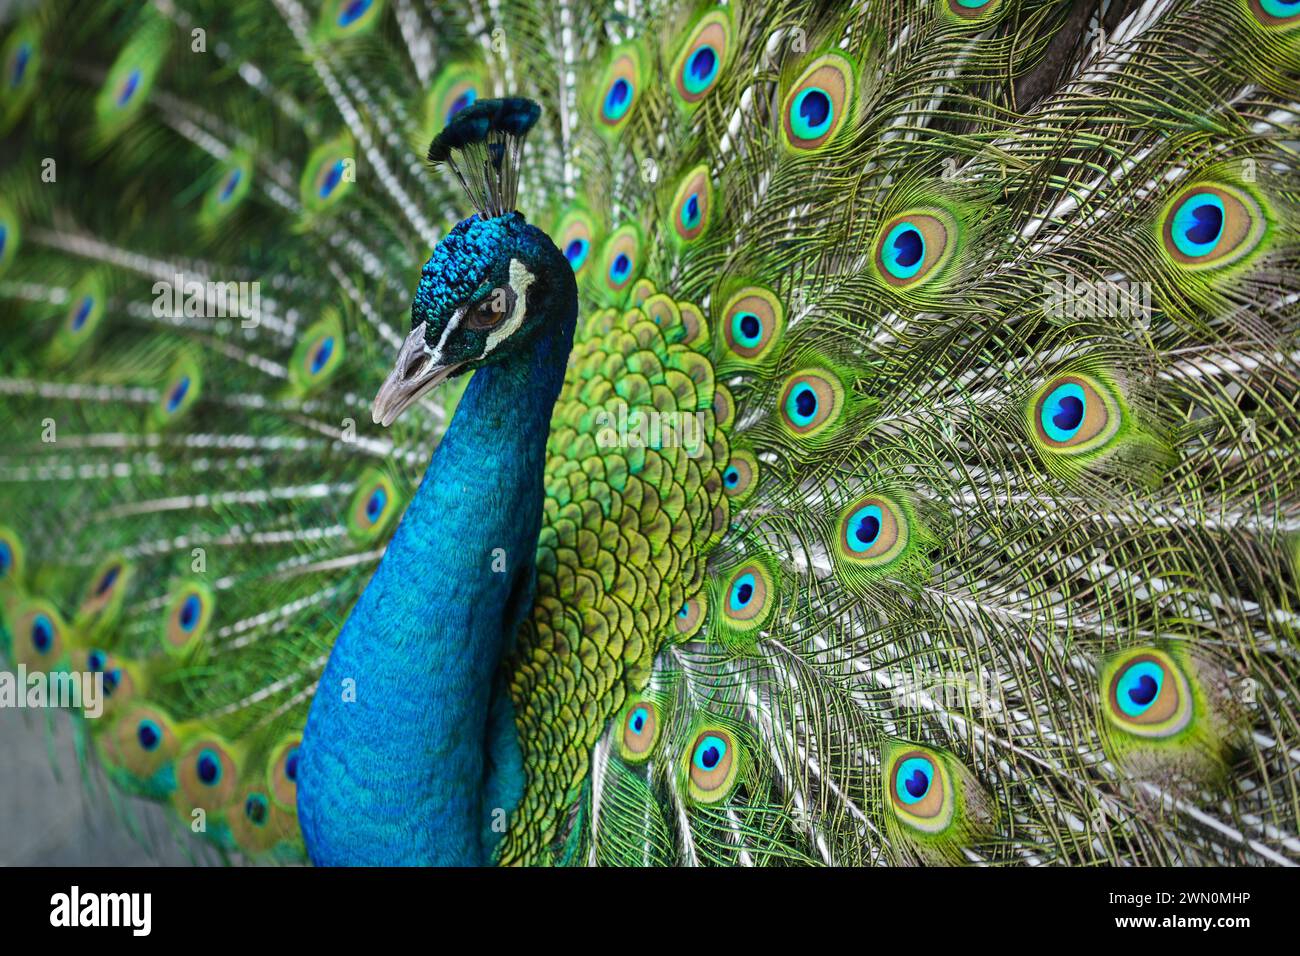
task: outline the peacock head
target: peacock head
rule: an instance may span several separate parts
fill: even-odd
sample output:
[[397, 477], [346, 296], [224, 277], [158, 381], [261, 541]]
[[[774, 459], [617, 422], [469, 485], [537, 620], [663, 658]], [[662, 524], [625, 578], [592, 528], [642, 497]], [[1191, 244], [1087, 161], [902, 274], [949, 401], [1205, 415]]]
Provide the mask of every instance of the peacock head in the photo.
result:
[[539, 107], [529, 99], [482, 100], [462, 110], [430, 144], [429, 162], [448, 164], [479, 212], [456, 225], [435, 248], [423, 268], [411, 309], [411, 329], [400, 350], [394, 367], [375, 398], [372, 413], [375, 422], [385, 426], [441, 382], [485, 365], [504, 361], [550, 331], [554, 319], [568, 301], [576, 302], [576, 286], [571, 267], [551, 239], [514, 209], [522, 140], [539, 116]]

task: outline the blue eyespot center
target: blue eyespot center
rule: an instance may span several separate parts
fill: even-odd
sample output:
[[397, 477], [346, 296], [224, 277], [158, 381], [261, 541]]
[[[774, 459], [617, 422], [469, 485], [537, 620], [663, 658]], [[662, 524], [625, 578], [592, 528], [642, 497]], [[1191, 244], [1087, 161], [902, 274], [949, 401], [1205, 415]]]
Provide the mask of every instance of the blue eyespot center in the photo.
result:
[[879, 537], [883, 519], [883, 512], [880, 506], [872, 504], [864, 507], [855, 512], [850, 518], [849, 525], [852, 532], [848, 537], [848, 542], [850, 549], [857, 553], [862, 553], [870, 550]]
[[613, 81], [606, 95], [604, 103], [604, 115], [611, 121], [618, 121], [626, 114], [631, 105], [633, 89], [627, 78], [619, 77]]
[[173, 387], [168, 398], [166, 408], [169, 413], [176, 411], [184, 400], [188, 392], [190, 385], [190, 379], [188, 375], [184, 375]]
[[678, 618], [687, 618], [689, 615], [689, 603], [684, 603], [681, 608], [677, 613]]
[[1201, 192], [1192, 195], [1181, 204], [1175, 213], [1171, 231], [1175, 246], [1179, 252], [1190, 258], [1202, 257], [1212, 253], [1223, 233], [1225, 211], [1222, 199], [1213, 193]]
[[645, 707], [641, 706], [635, 709], [632, 713], [629, 720], [629, 726], [632, 731], [637, 734], [641, 734], [645, 729], [648, 717], [648, 713]]
[[806, 383], [801, 383], [793, 389], [787, 402], [787, 411], [790, 417], [796, 424], [803, 426], [812, 422], [816, 415], [818, 407], [818, 400], [815, 390]]
[[791, 126], [795, 136], [805, 140], [817, 139], [829, 131], [834, 117], [834, 110], [831, 98], [824, 90], [818, 87], [810, 87], [797, 94], [791, 106]]
[[225, 181], [219, 196], [219, 200], [223, 202], [227, 201], [233, 193], [239, 184], [242, 178], [242, 170], [236, 169], [230, 172]]
[[142, 73], [140, 68], [132, 69], [119, 88], [117, 103], [118, 108], [123, 107], [128, 103], [135, 93], [139, 85], [142, 78]]
[[199, 621], [202, 613], [202, 606], [200, 597], [196, 594], [191, 594], [186, 597], [181, 606], [178, 618], [179, 623], [182, 629], [187, 632], [192, 632]]
[[734, 466], [730, 466], [723, 472], [723, 482], [729, 487], [734, 487], [738, 484], [740, 479], [739, 472]]
[[701, 218], [701, 210], [699, 197], [698, 193], [692, 193], [683, 205], [681, 216], [682, 224], [685, 228], [690, 229], [695, 227], [699, 222]]
[[371, 4], [371, 0], [350, 0], [352, 1], [345, 5], [340, 13], [337, 24], [341, 27], [347, 27], [353, 24], [367, 11]]
[[319, 374], [329, 361], [334, 349], [334, 336], [326, 336], [317, 345], [312, 357], [311, 370], [312, 375]]
[[120, 575], [121, 569], [120, 565], [113, 565], [105, 571], [98, 584], [96, 590], [96, 595], [101, 596], [107, 592], [116, 582]]
[[103, 651], [99, 650], [92, 650], [87, 657], [87, 666], [92, 673], [97, 673], [104, 669], [106, 662], [106, 657]]
[[94, 304], [94, 300], [92, 296], [86, 294], [81, 300], [75, 313], [73, 314], [71, 324], [73, 331], [80, 331], [85, 324], [93, 309]]
[[1116, 700], [1122, 712], [1131, 717], [1138, 717], [1149, 709], [1159, 697], [1165, 680], [1165, 670], [1156, 662], [1147, 660], [1134, 663], [1121, 675], [1116, 688]]
[[44, 614], [37, 614], [33, 619], [31, 630], [31, 637], [32, 643], [37, 652], [43, 655], [49, 652], [53, 644], [54, 638], [54, 625], [48, 616]]
[[295, 747], [288, 753], [285, 762], [285, 777], [292, 782], [296, 782], [299, 768], [299, 748]]
[[693, 758], [694, 765], [703, 772], [711, 772], [718, 766], [726, 754], [727, 750], [727, 744], [721, 737], [709, 733], [696, 746]]
[[882, 248], [883, 265], [890, 274], [899, 279], [908, 279], [914, 277], [920, 270], [924, 263], [926, 248], [924, 236], [916, 226], [909, 222], [904, 221], [897, 224], [889, 231]]
[[20, 85], [24, 77], [31, 56], [32, 50], [30, 43], [23, 42], [17, 49], [12, 65], [10, 78], [11, 86], [16, 87]]
[[470, 88], [456, 97], [448, 109], [445, 122], [449, 123], [461, 111], [476, 102], [477, 98], [477, 93], [475, 89]]
[[387, 499], [386, 491], [381, 486], [373, 491], [366, 504], [366, 518], [373, 523], [378, 520], [385, 507]]
[[138, 725], [137, 730], [137, 739], [142, 749], [151, 752], [159, 746], [162, 740], [162, 732], [157, 723], [149, 719], [142, 719]]
[[346, 168], [344, 160], [340, 159], [329, 165], [322, 171], [318, 192], [319, 198], [328, 198], [334, 191], [342, 180]]
[[730, 594], [730, 603], [732, 610], [738, 611], [743, 610], [750, 604], [754, 597], [756, 586], [755, 574], [747, 572], [736, 579], [732, 586]]
[[1066, 382], [1052, 391], [1043, 403], [1040, 418], [1040, 423], [1046, 436], [1051, 440], [1057, 442], [1068, 442], [1079, 432], [1085, 418], [1087, 409], [1087, 398], [1082, 386], [1074, 382]]
[[256, 826], [261, 826], [265, 824], [269, 810], [269, 806], [265, 797], [259, 794], [250, 794], [246, 800], [244, 809], [246, 817]]
[[210, 749], [204, 749], [199, 755], [196, 762], [196, 770], [198, 778], [202, 783], [208, 786], [214, 786], [219, 782], [222, 775], [222, 768], [220, 759], [216, 753]]
[[13, 554], [12, 549], [8, 542], [4, 541], [0, 541], [0, 577], [6, 576], [13, 564]]
[[588, 240], [581, 238], [575, 238], [566, 245], [564, 253], [566, 258], [575, 270], [581, 267], [586, 258], [589, 246]]
[[684, 69], [683, 84], [689, 94], [697, 95], [708, 89], [716, 77], [719, 63], [717, 53], [710, 44], [702, 44], [693, 51], [688, 58]]
[[616, 283], [620, 283], [626, 280], [631, 271], [632, 265], [630, 257], [624, 253], [619, 253], [615, 258], [611, 264], [610, 275], [612, 280]]
[[923, 757], [911, 757], [904, 761], [898, 769], [895, 779], [895, 793], [899, 800], [905, 804], [915, 804], [925, 797], [933, 783], [934, 769], [930, 761]]

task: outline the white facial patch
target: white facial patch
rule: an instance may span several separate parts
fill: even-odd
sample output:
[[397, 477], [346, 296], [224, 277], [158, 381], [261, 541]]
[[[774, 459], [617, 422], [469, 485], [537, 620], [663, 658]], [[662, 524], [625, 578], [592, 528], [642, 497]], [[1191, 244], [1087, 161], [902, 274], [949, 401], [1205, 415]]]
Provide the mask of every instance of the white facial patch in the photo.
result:
[[510, 315], [503, 324], [491, 332], [486, 342], [484, 350], [480, 358], [485, 357], [502, 341], [514, 334], [522, 324], [526, 314], [526, 295], [535, 277], [519, 260], [511, 259], [509, 273], [509, 284], [515, 295], [514, 307]]

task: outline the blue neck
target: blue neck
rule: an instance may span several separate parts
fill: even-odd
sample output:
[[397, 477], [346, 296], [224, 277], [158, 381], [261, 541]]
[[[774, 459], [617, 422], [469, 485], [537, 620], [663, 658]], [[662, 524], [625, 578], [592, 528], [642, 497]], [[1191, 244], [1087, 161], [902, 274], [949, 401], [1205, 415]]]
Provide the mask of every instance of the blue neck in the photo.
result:
[[[551, 413], [563, 381], [576, 318], [576, 303], [532, 343], [500, 363], [477, 370], [381, 562], [338, 637], [312, 703], [301, 753], [298, 787], [299, 816], [309, 855], [317, 865], [479, 865], [489, 860], [494, 838], [484, 825], [504, 799], [508, 815], [523, 783], [507, 696], [492, 699], [498, 665], [531, 601], [535, 553], [542, 514], [545, 449]], [[492, 727], [501, 727], [514, 761], [502, 758]]]

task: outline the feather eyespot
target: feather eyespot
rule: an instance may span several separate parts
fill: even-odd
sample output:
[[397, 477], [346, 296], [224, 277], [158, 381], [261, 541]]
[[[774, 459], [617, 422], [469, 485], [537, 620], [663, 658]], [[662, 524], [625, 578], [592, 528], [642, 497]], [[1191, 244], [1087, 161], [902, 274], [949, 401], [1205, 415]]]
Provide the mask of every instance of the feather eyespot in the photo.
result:
[[369, 469], [358, 483], [349, 510], [349, 531], [355, 538], [368, 541], [379, 537], [392, 521], [398, 509], [396, 488], [390, 477], [374, 469]]
[[731, 48], [731, 24], [725, 11], [711, 11], [696, 24], [681, 46], [674, 62], [672, 75], [676, 94], [688, 107], [698, 103], [715, 87], [727, 63]]
[[781, 338], [785, 324], [784, 307], [771, 291], [759, 287], [749, 287], [739, 291], [728, 300], [724, 308], [722, 321], [723, 339], [729, 352], [738, 357], [751, 362], [758, 361], [770, 352], [771, 346]]
[[620, 754], [627, 761], [633, 763], [643, 762], [651, 756], [659, 738], [660, 726], [658, 709], [652, 700], [638, 697], [633, 699], [625, 708], [621, 722], [622, 731], [618, 741]]
[[874, 259], [877, 272], [885, 283], [896, 290], [917, 285], [940, 275], [951, 258], [955, 247], [954, 239], [956, 232], [955, 220], [943, 210], [927, 208], [908, 211], [890, 218], [881, 227], [875, 248]]
[[711, 804], [725, 799], [733, 788], [738, 776], [741, 763], [733, 735], [727, 730], [720, 727], [708, 727], [698, 733], [687, 753], [687, 774], [690, 794], [694, 801], [701, 804]]
[[169, 651], [181, 652], [192, 648], [201, 643], [211, 621], [215, 604], [212, 591], [205, 583], [196, 580], [184, 582], [173, 591], [165, 621], [164, 634], [164, 645]]
[[1108, 389], [1099, 382], [1083, 375], [1071, 374], [1054, 378], [1040, 389], [1031, 404], [1033, 432], [1045, 449], [1059, 454], [1072, 455], [1094, 450], [1108, 443], [1117, 433], [1122, 421], [1122, 413]]
[[176, 751], [177, 741], [171, 721], [160, 711], [147, 707], [136, 707], [120, 717], [114, 724], [104, 743], [105, 754], [111, 764], [125, 769], [141, 780], [149, 779], [170, 762]]
[[199, 219], [200, 224], [206, 228], [212, 228], [233, 213], [249, 193], [252, 179], [252, 162], [245, 156], [237, 156], [224, 163], [220, 169], [216, 181], [209, 189], [205, 196]]
[[165, 58], [169, 37], [166, 25], [156, 20], [150, 20], [127, 41], [107, 73], [96, 97], [95, 108], [101, 138], [109, 141], [132, 120], [146, 103], [158, 70]]
[[291, 376], [294, 383], [303, 393], [308, 393], [320, 387], [331, 379], [342, 365], [346, 352], [346, 346], [341, 319], [333, 308], [327, 307], [324, 311], [324, 317], [305, 330], [300, 337], [291, 366]]
[[673, 621], [678, 641], [686, 641], [700, 631], [703, 624], [707, 606], [707, 600], [705, 592], [701, 591], [695, 596], [685, 601], [674, 615]]
[[202, 392], [203, 379], [198, 365], [192, 358], [184, 357], [177, 362], [164, 380], [160, 390], [158, 403], [154, 410], [154, 421], [161, 426], [167, 426], [181, 419], [198, 401]]
[[835, 423], [844, 408], [844, 388], [835, 376], [823, 369], [813, 369], [794, 374], [787, 381], [781, 392], [779, 407], [784, 424], [797, 437], [805, 439], [812, 437]]
[[235, 759], [228, 746], [215, 737], [207, 736], [193, 741], [177, 759], [177, 775], [180, 792], [192, 807], [202, 807], [210, 810], [224, 807], [230, 803], [234, 795], [238, 777], [238, 771]]
[[1187, 727], [1193, 716], [1193, 699], [1187, 679], [1169, 654], [1154, 648], [1149, 648], [1121, 655], [1110, 662], [1103, 672], [1103, 686], [1106, 697], [1105, 713], [1113, 726], [1135, 736], [1154, 738], [1170, 737]]
[[50, 348], [50, 359], [57, 364], [67, 361], [82, 351], [94, 336], [106, 313], [106, 298], [102, 284], [96, 276], [89, 275], [75, 285], [70, 291], [60, 329]]
[[13, 631], [13, 646], [14, 656], [31, 670], [49, 671], [57, 665], [63, 657], [66, 627], [62, 617], [51, 603], [44, 601], [34, 601], [19, 615]]
[[722, 473], [722, 485], [724, 493], [736, 501], [743, 501], [755, 487], [759, 470], [758, 461], [751, 452], [736, 449]]
[[580, 274], [591, 257], [591, 250], [596, 239], [596, 229], [591, 216], [581, 209], [572, 209], [562, 218], [556, 231], [557, 245], [575, 273]]
[[908, 518], [902, 509], [887, 497], [869, 496], [853, 503], [841, 513], [838, 535], [839, 556], [845, 561], [856, 565], [877, 566], [891, 563], [907, 548], [910, 535]]
[[674, 235], [681, 241], [688, 242], [697, 239], [708, 227], [712, 210], [712, 186], [707, 167], [700, 164], [684, 177], [675, 194], [672, 206]]
[[308, 159], [299, 184], [300, 198], [307, 212], [319, 212], [331, 207], [343, 199], [354, 186], [356, 175], [355, 160], [351, 141], [344, 136], [336, 140], [325, 143], [313, 150]]
[[774, 581], [769, 570], [761, 562], [751, 561], [735, 569], [725, 580], [720, 597], [724, 621], [732, 631], [747, 632], [761, 628], [770, 617], [775, 601], [776, 594]]
[[787, 145], [796, 150], [817, 149], [831, 141], [843, 127], [850, 111], [854, 92], [853, 66], [839, 54], [826, 54], [813, 62], [799, 77], [784, 97], [781, 116], [783, 134]]
[[634, 227], [624, 226], [612, 234], [606, 244], [603, 256], [606, 288], [615, 293], [624, 292], [636, 278], [640, 270], [639, 251], [639, 237]]
[[1268, 222], [1258, 202], [1247, 192], [1221, 184], [1201, 183], [1184, 188], [1166, 207], [1162, 219], [1160, 237], [1165, 252], [1174, 263], [1185, 270], [1197, 270], [1223, 267], [1239, 261], [1259, 245], [1267, 229]]
[[102, 614], [105, 619], [111, 617], [122, 602], [126, 588], [131, 578], [132, 567], [119, 558], [110, 558], [98, 566], [88, 581], [77, 615], [79, 622], [97, 614]]
[[954, 799], [951, 779], [942, 761], [937, 755], [923, 749], [908, 749], [896, 755], [887, 770], [886, 787], [895, 816], [915, 829], [930, 833], [940, 832], [947, 828], [953, 817]]
[[608, 130], [618, 130], [625, 124], [632, 114], [640, 96], [640, 67], [639, 54], [634, 47], [626, 47], [615, 54], [603, 78], [598, 106], [598, 117], [602, 125]]
[[1297, 25], [1300, 21], [1300, 3], [1295, 0], [1249, 0], [1248, 6], [1252, 13], [1261, 24], [1267, 27], [1284, 27]]

